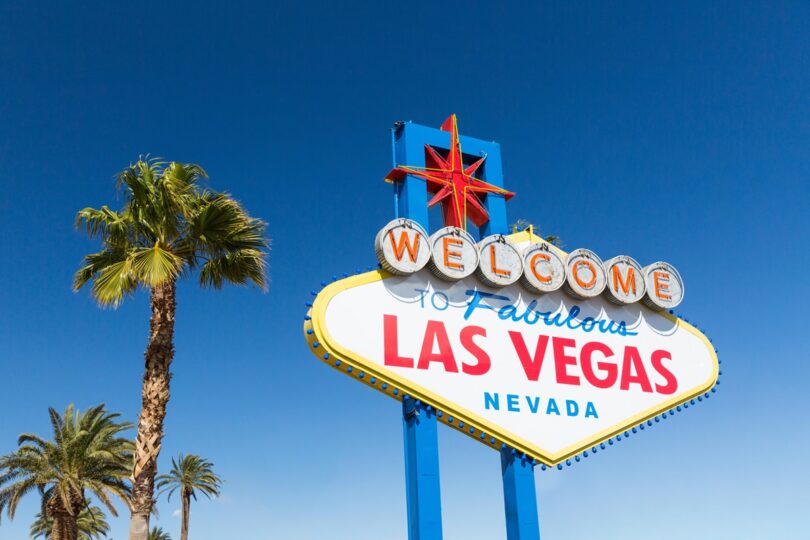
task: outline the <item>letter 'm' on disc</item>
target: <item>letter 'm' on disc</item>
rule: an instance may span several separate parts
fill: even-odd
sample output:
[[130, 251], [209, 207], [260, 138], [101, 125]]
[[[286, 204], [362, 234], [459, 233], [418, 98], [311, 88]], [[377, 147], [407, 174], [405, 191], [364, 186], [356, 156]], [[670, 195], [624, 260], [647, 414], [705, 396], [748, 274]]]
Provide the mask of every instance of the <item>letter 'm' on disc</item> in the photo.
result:
[[538, 242], [527, 247], [522, 256], [524, 270], [521, 282], [527, 290], [537, 293], [549, 293], [558, 290], [564, 284], [566, 277], [565, 262], [547, 243]]
[[643, 271], [638, 262], [628, 256], [620, 255], [604, 262], [604, 270], [606, 275], [607, 283], [605, 290], [605, 295], [607, 299], [616, 304], [631, 304], [640, 301], [644, 296], [646, 289]]
[[430, 258], [430, 246], [428, 234], [418, 223], [409, 219], [395, 219], [384, 226], [377, 234], [375, 240], [375, 250], [378, 260], [384, 268], [392, 274], [407, 275], [414, 273], [422, 269], [428, 262]]
[[470, 234], [458, 227], [445, 227], [435, 232], [429, 239], [431, 250], [431, 257], [428, 265], [433, 274], [444, 280], [451, 281], [462, 279], [469, 276], [475, 271], [479, 261], [478, 251], [474, 240]]

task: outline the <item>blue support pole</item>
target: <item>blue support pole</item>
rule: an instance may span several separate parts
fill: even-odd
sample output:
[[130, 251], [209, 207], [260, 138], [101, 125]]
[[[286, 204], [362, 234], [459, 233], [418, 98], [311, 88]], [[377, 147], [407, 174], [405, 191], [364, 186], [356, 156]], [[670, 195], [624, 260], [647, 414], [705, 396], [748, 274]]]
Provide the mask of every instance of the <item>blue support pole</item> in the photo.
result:
[[[405, 463], [408, 533], [409, 540], [442, 540], [441, 507], [436, 412], [419, 408], [413, 399], [406, 399], [402, 402]], [[407, 175], [403, 182], [394, 184], [395, 206], [396, 216], [414, 220], [429, 231], [428, 196], [425, 181]], [[395, 126], [393, 132], [393, 143], [394, 165], [400, 164], [420, 167], [425, 165], [424, 132], [427, 128], [407, 122]]]
[[[509, 234], [507, 219], [506, 202], [503, 196], [494, 194], [487, 194], [484, 204], [489, 214], [489, 221], [478, 230], [481, 238], [493, 234]], [[484, 176], [483, 180], [498, 187], [504, 188], [504, 181], [502, 169], [500, 146], [494, 142], [489, 144], [490, 148], [481, 152], [486, 152], [487, 158], [484, 164]]]
[[509, 448], [501, 449], [501, 468], [502, 472], [507, 533], [507, 540], [540, 540], [539, 523], [537, 509], [535, 481], [532, 460], [521, 456]]
[[[428, 206], [428, 196], [426, 184], [422, 179], [408, 175], [399, 183], [394, 183], [394, 192], [396, 209], [396, 217], [408, 218], [417, 222], [427, 231], [429, 231]], [[393, 130], [393, 142], [394, 166], [401, 165], [424, 167], [425, 161], [424, 142], [419, 136], [420, 126], [407, 122], [395, 126]]]
[[408, 540], [442, 540], [442, 533], [437, 431], [437, 423], [435, 412], [417, 407], [413, 399], [403, 399], [403, 423], [405, 446], [405, 460], [408, 530]]

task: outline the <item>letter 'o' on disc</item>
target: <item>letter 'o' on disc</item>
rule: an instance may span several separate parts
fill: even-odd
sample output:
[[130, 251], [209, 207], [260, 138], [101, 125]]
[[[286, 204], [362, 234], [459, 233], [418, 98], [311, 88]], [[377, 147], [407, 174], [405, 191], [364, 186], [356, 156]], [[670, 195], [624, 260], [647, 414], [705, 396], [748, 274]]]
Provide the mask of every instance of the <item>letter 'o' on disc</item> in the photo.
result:
[[581, 248], [569, 253], [566, 263], [566, 278], [565, 291], [576, 298], [585, 299], [594, 298], [601, 294], [606, 285], [606, 277], [601, 259], [592, 251]]
[[564, 284], [566, 276], [565, 261], [546, 243], [538, 242], [527, 247], [523, 254], [523, 265], [524, 269], [521, 281], [522, 285], [529, 291], [537, 293], [548, 293], [556, 291]]
[[631, 304], [640, 301], [644, 296], [646, 290], [644, 274], [639, 263], [629, 256], [620, 255], [605, 261], [603, 266], [606, 276], [607, 284], [604, 293], [605, 297], [610, 301], [617, 304]]
[[479, 262], [478, 252], [475, 241], [471, 235], [459, 227], [445, 227], [435, 232], [429, 239], [432, 254], [428, 266], [432, 273], [441, 279], [448, 281], [460, 280], [469, 276], [476, 270]]
[[671, 309], [680, 304], [684, 296], [684, 285], [681, 277], [677, 270], [669, 263], [659, 261], [643, 268], [646, 289], [646, 293], [641, 301], [652, 309], [658, 310]]
[[393, 274], [400, 275], [409, 275], [421, 270], [430, 261], [430, 244], [428, 234], [419, 224], [412, 220], [400, 218], [393, 220], [384, 226], [377, 234], [375, 240], [375, 250], [378, 260], [384, 269]]
[[521, 254], [514, 245], [507, 241], [503, 235], [497, 234], [482, 239], [478, 244], [479, 264], [477, 270], [477, 274], [481, 281], [492, 287], [501, 287], [513, 284], [520, 279], [523, 269]]

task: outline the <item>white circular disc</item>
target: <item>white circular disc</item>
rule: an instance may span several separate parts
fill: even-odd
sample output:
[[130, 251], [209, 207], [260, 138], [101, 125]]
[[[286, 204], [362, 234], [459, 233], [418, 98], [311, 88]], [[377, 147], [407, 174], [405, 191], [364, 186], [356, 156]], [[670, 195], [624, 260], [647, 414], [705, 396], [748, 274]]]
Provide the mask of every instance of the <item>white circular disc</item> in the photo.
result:
[[611, 301], [618, 304], [631, 304], [640, 301], [644, 296], [646, 290], [644, 274], [640, 265], [632, 257], [621, 255], [605, 261], [603, 266], [606, 276], [607, 284], [605, 290], [606, 297]]
[[593, 298], [601, 294], [606, 285], [606, 277], [601, 259], [592, 251], [585, 249], [577, 249], [569, 253], [566, 263], [566, 291], [578, 298], [584, 299]]
[[429, 238], [425, 230], [415, 221], [408, 219], [395, 219], [384, 226], [378, 233], [375, 239], [375, 250], [379, 261], [384, 268], [393, 274], [406, 275], [414, 273], [422, 269], [430, 259], [430, 245]]
[[528, 290], [538, 293], [549, 293], [557, 290], [564, 284], [566, 277], [565, 263], [560, 256], [545, 243], [536, 243], [527, 247], [523, 254], [523, 274], [521, 282]]
[[479, 262], [477, 272], [478, 276], [484, 283], [493, 287], [501, 287], [513, 284], [520, 279], [523, 269], [521, 254], [503, 235], [497, 234], [482, 239], [478, 244]]
[[684, 285], [680, 275], [676, 269], [668, 263], [659, 261], [647, 266], [643, 268], [643, 272], [645, 280], [646, 293], [642, 301], [649, 307], [657, 310], [672, 309], [682, 302], [684, 294]]
[[458, 280], [468, 277], [476, 270], [479, 260], [478, 252], [474, 239], [463, 229], [455, 227], [443, 227], [430, 236], [431, 257], [429, 263], [429, 268], [439, 278], [450, 281]]

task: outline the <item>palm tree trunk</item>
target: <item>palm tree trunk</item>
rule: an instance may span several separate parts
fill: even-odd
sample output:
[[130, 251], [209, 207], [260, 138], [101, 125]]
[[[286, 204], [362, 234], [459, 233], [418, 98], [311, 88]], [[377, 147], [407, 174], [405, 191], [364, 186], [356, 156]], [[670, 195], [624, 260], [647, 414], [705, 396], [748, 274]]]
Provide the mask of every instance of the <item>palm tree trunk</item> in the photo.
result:
[[190, 494], [184, 490], [182, 500], [182, 511], [181, 534], [181, 540], [187, 540], [188, 538], [189, 519], [190, 513]]
[[78, 525], [76, 520], [76, 516], [71, 516], [68, 512], [65, 511], [52, 514], [53, 524], [51, 531], [50, 540], [77, 540], [78, 536]]
[[142, 406], [139, 418], [132, 478], [133, 490], [129, 540], [147, 540], [149, 529], [149, 518], [153, 505], [154, 483], [157, 470], [157, 462], [163, 435], [163, 425], [167, 403], [169, 399], [170, 367], [174, 352], [173, 339], [176, 302], [176, 283], [171, 281], [151, 289], [151, 311], [149, 343], [145, 353], [145, 371], [142, 388]]
[[78, 525], [77, 521], [78, 515], [81, 509], [81, 501], [77, 496], [75, 505], [72, 500], [70, 504], [74, 507], [73, 515], [65, 506], [63, 500], [59, 495], [52, 495], [46, 505], [46, 515], [51, 518], [53, 522], [49, 538], [51, 540], [78, 540]]

